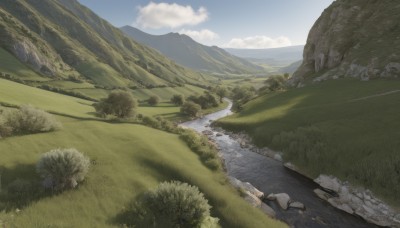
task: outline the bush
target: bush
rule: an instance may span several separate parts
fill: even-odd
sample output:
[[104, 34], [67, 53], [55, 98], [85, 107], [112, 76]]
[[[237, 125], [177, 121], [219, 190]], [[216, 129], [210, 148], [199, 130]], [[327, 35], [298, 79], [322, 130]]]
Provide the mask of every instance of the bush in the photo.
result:
[[185, 115], [187, 115], [191, 117], [196, 117], [200, 116], [201, 112], [201, 106], [191, 101], [186, 101], [181, 107], [180, 112]]
[[205, 91], [204, 94], [197, 97], [192, 95], [187, 98], [188, 101], [191, 101], [201, 106], [202, 109], [205, 109], [213, 107], [218, 107], [219, 105], [219, 103], [217, 99], [214, 95], [207, 91]]
[[70, 149], [58, 149], [52, 150], [42, 155], [36, 166], [38, 174], [43, 178], [43, 185], [45, 188], [49, 188], [60, 191], [67, 189], [75, 188], [79, 182], [83, 181], [89, 169], [90, 160], [78, 151], [72, 148]]
[[175, 105], [179, 106], [183, 105], [183, 104], [185, 101], [184, 97], [182, 96], [184, 95], [173, 95], [171, 99], [171, 103], [175, 104]]
[[11, 128], [13, 134], [32, 133], [45, 132], [57, 130], [61, 128], [61, 123], [56, 120], [52, 115], [42, 110], [34, 108], [33, 106], [27, 105], [22, 105], [18, 110], [14, 110], [7, 112], [4, 116], [4, 125], [3, 130], [8, 127], [8, 132]]
[[221, 161], [219, 160], [218, 153], [215, 147], [214, 146], [210, 144], [209, 140], [206, 136], [202, 135], [200, 135], [194, 131], [192, 130], [185, 129], [180, 131], [180, 138], [188, 145], [190, 149], [197, 153], [200, 157], [201, 160], [204, 164], [206, 166], [212, 170], [219, 170], [221, 167]]
[[198, 227], [210, 217], [210, 206], [204, 196], [197, 187], [189, 185], [189, 184], [176, 181], [170, 182], [163, 182], [154, 190], [147, 193], [144, 199], [145, 206], [154, 217], [157, 226], [168, 227]]
[[138, 107], [137, 106], [137, 102], [129, 92], [123, 91], [114, 91], [109, 94], [107, 98], [103, 99], [99, 102], [95, 104], [94, 105], [95, 108], [97, 113], [103, 117], [105, 117], [108, 115], [113, 115], [119, 118], [127, 118], [133, 116], [134, 112], [134, 108]]
[[153, 106], [157, 105], [160, 101], [160, 98], [158, 96], [154, 95], [155, 96], [151, 96], [148, 100], [149, 101], [147, 101], [149, 105]]
[[160, 122], [156, 119], [152, 117], [146, 116], [142, 118], [142, 122], [147, 126], [158, 129], [162, 128], [161, 127], [161, 126]]

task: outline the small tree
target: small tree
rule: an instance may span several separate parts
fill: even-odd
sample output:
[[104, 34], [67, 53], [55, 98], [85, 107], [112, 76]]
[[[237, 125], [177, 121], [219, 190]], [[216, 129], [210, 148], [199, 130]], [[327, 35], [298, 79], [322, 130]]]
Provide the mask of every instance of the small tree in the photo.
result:
[[45, 188], [49, 188], [60, 191], [66, 189], [75, 188], [79, 182], [83, 181], [89, 169], [90, 160], [81, 153], [75, 149], [71, 148], [72, 149], [56, 149], [46, 153], [42, 155], [40, 159], [37, 164], [36, 168], [38, 173], [43, 179], [43, 184]]
[[199, 227], [206, 219], [210, 218], [210, 206], [204, 196], [197, 187], [177, 181], [170, 182], [163, 182], [154, 190], [147, 193], [144, 199], [145, 205], [154, 217], [156, 225], [166, 227]]
[[198, 117], [200, 115], [201, 111], [201, 106], [191, 101], [187, 101], [182, 105], [180, 110], [182, 114], [188, 115], [192, 117]]
[[228, 90], [224, 87], [222, 87], [218, 86], [215, 91], [219, 98], [220, 103], [224, 102], [223, 101], [223, 98], [227, 96], [228, 94]]
[[171, 99], [171, 103], [172, 103], [178, 106], [181, 106], [185, 101], [184, 97], [181, 95], [176, 95], [178, 94], [174, 95], [173, 95]]
[[154, 95], [152, 96], [148, 99], [148, 104], [152, 106], [153, 106], [157, 105], [160, 101], [160, 98], [158, 96]]
[[137, 106], [137, 102], [129, 92], [123, 91], [114, 91], [109, 94], [107, 98], [103, 99], [99, 102], [95, 104], [94, 105], [95, 108], [97, 113], [104, 117], [108, 115], [114, 115], [119, 118], [126, 118], [132, 116], [134, 112], [134, 108], [138, 107]]

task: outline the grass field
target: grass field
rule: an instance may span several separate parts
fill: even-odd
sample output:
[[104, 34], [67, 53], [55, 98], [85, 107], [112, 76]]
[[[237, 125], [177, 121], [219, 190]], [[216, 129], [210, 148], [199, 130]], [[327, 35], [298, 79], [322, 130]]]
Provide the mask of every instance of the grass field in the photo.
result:
[[[176, 135], [135, 124], [111, 124], [96, 120], [85, 120], [68, 117], [56, 116], [63, 125], [63, 129], [55, 132], [11, 137], [0, 140], [0, 149], [2, 157], [0, 164], [1, 179], [2, 189], [6, 189], [8, 184], [18, 178], [32, 180], [39, 180], [35, 170], [35, 164], [41, 154], [55, 148], [68, 148], [73, 147], [86, 154], [94, 161], [87, 179], [78, 189], [69, 191], [49, 197], [38, 198], [21, 208], [19, 213], [15, 212], [16, 207], [5, 199], [0, 200], [0, 207], [7, 205], [7, 210], [0, 210], [0, 224], [13, 227], [120, 227], [124, 222], [119, 215], [124, 212], [124, 208], [140, 194], [156, 186], [162, 181], [169, 180], [181, 180], [198, 186], [208, 199], [213, 207], [211, 215], [221, 219], [220, 224], [224, 227], [285, 227], [282, 223], [270, 219], [257, 209], [253, 208], [240, 197], [238, 191], [226, 184], [224, 174], [220, 172], [214, 172], [205, 167], [198, 156]], [[89, 113], [93, 110], [86, 101], [62, 95], [41, 90], [5, 80], [0, 80], [0, 101], [16, 105], [30, 103], [44, 109], [79, 117], [92, 117]]]
[[167, 133], [139, 125], [125, 124], [110, 124], [97, 121], [83, 121], [62, 117], [58, 117], [64, 126], [63, 130], [57, 132], [6, 138], [0, 141], [2, 177], [3, 188], [14, 179], [19, 178], [34, 180], [38, 178], [34, 166], [41, 153], [48, 151], [54, 148], [67, 148], [74, 147], [96, 161], [96, 165], [92, 166], [88, 177], [84, 184], [76, 190], [69, 191], [56, 196], [40, 199], [36, 202], [32, 202], [17, 215], [12, 211], [0, 214], [0, 220], [15, 227], [116, 227], [124, 221], [117, 221], [118, 215], [128, 203], [145, 190], [155, 187], [159, 182], [166, 180], [181, 180], [197, 185], [210, 201], [213, 207], [212, 215], [221, 218], [221, 224], [225, 227], [252, 227], [283, 226], [277, 222], [271, 220], [239, 198], [238, 193], [229, 186], [224, 184], [224, 179], [222, 173], [214, 173], [202, 165], [197, 155], [191, 151], [176, 135]]
[[400, 201], [400, 155], [397, 151], [400, 147], [400, 118], [400, 80], [375, 80], [364, 82], [348, 79], [343, 79], [312, 85], [302, 88], [264, 95], [246, 104], [243, 111], [219, 121], [220, 125], [234, 131], [245, 131], [251, 135], [255, 143], [259, 146], [268, 146], [279, 151], [283, 151], [286, 160], [293, 162], [312, 177], [316, 177], [320, 173], [332, 174], [357, 185], [363, 185], [398, 206]]
[[48, 111], [66, 114], [78, 117], [94, 117], [94, 108], [91, 106], [92, 102], [85, 100], [71, 97], [60, 94], [47, 91], [6, 80], [0, 78], [0, 102], [2, 102], [16, 105], [29, 104]]

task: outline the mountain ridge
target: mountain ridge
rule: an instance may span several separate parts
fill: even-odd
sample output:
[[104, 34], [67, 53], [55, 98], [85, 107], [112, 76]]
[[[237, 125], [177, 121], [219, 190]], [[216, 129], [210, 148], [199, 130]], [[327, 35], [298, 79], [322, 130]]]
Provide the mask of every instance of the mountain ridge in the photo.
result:
[[177, 63], [198, 71], [221, 74], [248, 74], [259, 73], [263, 71], [262, 68], [238, 57], [230, 54], [224, 50], [215, 46], [210, 47], [198, 43], [188, 36], [183, 34], [175, 33], [170, 33], [162, 35], [152, 35], [130, 26], [124, 26], [119, 28], [128, 35], [139, 42], [155, 49], [177, 62]]
[[72, 77], [90, 81], [97, 85], [108, 87], [135, 87], [180, 85], [185, 83], [207, 85], [202, 75], [178, 65], [174, 62], [155, 51], [140, 44], [125, 35], [118, 29], [75, 0], [42, 0], [5, 0], [0, 2], [0, 36], [1, 46], [19, 60], [44, 76], [56, 79], [65, 79]]

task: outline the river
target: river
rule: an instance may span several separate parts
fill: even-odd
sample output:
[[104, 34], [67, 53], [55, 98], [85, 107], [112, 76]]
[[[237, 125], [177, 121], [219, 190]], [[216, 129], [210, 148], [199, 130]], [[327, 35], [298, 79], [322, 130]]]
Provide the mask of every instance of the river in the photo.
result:
[[209, 126], [211, 122], [231, 114], [231, 110], [232, 102], [228, 107], [222, 111], [216, 112], [195, 120], [183, 123], [180, 125], [192, 129], [198, 132], [209, 130], [213, 131], [212, 139], [217, 143], [220, 148], [220, 153], [224, 160], [228, 175], [236, 178], [244, 182], [249, 182], [267, 195], [270, 193], [285, 193], [289, 194], [292, 200], [302, 202], [306, 207], [305, 211], [291, 208], [287, 211], [283, 210], [274, 202], [265, 202], [275, 210], [277, 219], [281, 220], [293, 227], [304, 227], [308, 228], [331, 227], [349, 228], [366, 227], [377, 227], [366, 222], [362, 219], [348, 214], [333, 207], [328, 203], [320, 199], [314, 194], [313, 190], [318, 187], [313, 181], [303, 176], [284, 167], [282, 163], [268, 157], [257, 154], [245, 148], [241, 148], [240, 144], [229, 136], [225, 134], [219, 137], [215, 136], [217, 132]]

